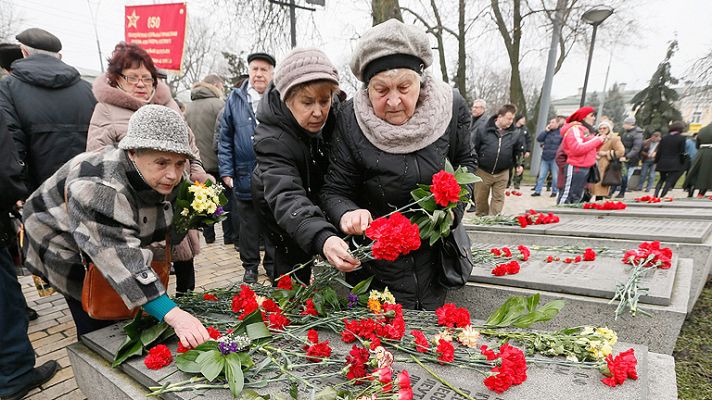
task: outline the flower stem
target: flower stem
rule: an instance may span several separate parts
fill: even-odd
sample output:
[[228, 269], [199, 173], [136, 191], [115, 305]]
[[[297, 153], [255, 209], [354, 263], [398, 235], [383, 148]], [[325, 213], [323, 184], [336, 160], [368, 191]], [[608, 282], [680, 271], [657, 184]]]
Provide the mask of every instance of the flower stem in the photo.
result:
[[437, 380], [448, 387], [455, 392], [461, 396], [468, 400], [477, 400], [462, 391], [458, 388], [454, 386], [449, 382], [438, 375], [433, 371], [418, 360], [415, 356], [411, 356], [414, 362], [418, 364], [422, 368]]

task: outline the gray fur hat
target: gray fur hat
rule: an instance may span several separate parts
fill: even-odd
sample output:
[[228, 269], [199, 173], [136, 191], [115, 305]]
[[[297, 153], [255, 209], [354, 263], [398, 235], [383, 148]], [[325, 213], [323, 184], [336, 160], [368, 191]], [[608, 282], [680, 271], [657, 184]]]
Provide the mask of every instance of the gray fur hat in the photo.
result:
[[320, 50], [316, 48], [298, 48], [291, 51], [283, 60], [275, 72], [274, 77], [274, 84], [280, 94], [281, 99], [284, 101], [290, 89], [300, 84], [312, 81], [323, 80], [327, 80], [339, 84], [338, 72], [336, 68], [325, 54]]
[[432, 51], [427, 34], [421, 29], [411, 25], [407, 25], [395, 19], [391, 19], [369, 29], [361, 38], [354, 53], [350, 66], [353, 73], [361, 82], [368, 82], [375, 74], [389, 69], [402, 68], [408, 68], [420, 73], [431, 65], [433, 60]]
[[629, 116], [624, 119], [623, 123], [633, 125], [637, 124], [636, 123], [636, 118], [633, 116]]
[[194, 160], [195, 156], [189, 146], [189, 134], [188, 127], [182, 116], [176, 111], [167, 107], [159, 105], [145, 105], [137, 110], [131, 117], [128, 124], [127, 134], [119, 143], [119, 148], [126, 150], [133, 149], [149, 149], [186, 155], [190, 159]]

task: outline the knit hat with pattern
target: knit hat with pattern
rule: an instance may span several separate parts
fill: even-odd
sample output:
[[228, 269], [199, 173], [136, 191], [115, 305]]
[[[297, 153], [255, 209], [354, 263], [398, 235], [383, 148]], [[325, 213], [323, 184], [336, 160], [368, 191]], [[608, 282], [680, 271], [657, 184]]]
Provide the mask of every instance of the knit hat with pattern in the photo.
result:
[[280, 62], [280, 66], [276, 70], [274, 76], [274, 84], [280, 95], [280, 97], [284, 102], [290, 89], [300, 84], [312, 81], [321, 80], [332, 81], [338, 85], [339, 78], [337, 69], [323, 52], [316, 48], [298, 48], [293, 50]]
[[190, 159], [196, 158], [189, 146], [189, 138], [188, 127], [182, 116], [176, 111], [162, 105], [145, 105], [138, 109], [131, 117], [128, 124], [127, 134], [119, 143], [119, 149], [149, 149], [186, 155]]

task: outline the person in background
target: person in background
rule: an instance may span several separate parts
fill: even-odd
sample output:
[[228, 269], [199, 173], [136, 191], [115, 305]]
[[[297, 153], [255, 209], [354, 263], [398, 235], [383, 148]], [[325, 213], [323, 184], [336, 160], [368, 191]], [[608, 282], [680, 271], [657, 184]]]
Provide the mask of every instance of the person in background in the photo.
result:
[[27, 304], [16, 275], [15, 266], [8, 249], [15, 233], [10, 225], [9, 214], [14, 208], [16, 202], [25, 198], [26, 192], [23, 174], [23, 166], [18, 156], [12, 137], [7, 128], [4, 114], [0, 112], [0, 180], [4, 188], [0, 192], [0, 326], [2, 333], [0, 344], [0, 398], [4, 399], [19, 400], [33, 389], [42, 385], [51, 379], [60, 368], [56, 360], [50, 360], [35, 368], [35, 352], [28, 336], [28, 321]]
[[[158, 79], [158, 72], [149, 54], [138, 45], [121, 42], [116, 45], [108, 63], [106, 73], [96, 78], [93, 85], [94, 94], [99, 102], [91, 119], [86, 147], [86, 151], [97, 151], [107, 147], [115, 147], [126, 135], [130, 118], [136, 111], [147, 105], [160, 105], [168, 107], [182, 114], [176, 102], [172, 99], [169, 87]], [[180, 296], [195, 289], [195, 273], [194, 258], [200, 251], [199, 231], [191, 230], [181, 243], [173, 247], [173, 266], [176, 276], [176, 294]], [[203, 182], [214, 179], [203, 169], [193, 133], [189, 128], [190, 145], [195, 155], [186, 165], [186, 173], [190, 180]]]
[[239, 245], [239, 252], [242, 265], [245, 270], [243, 281], [248, 284], [257, 282], [260, 259], [260, 244], [264, 242], [265, 252], [262, 262], [268, 277], [274, 276], [273, 265], [274, 249], [261, 228], [258, 213], [255, 209], [252, 199], [251, 179], [256, 163], [253, 141], [254, 135], [258, 122], [255, 116], [259, 104], [271, 81], [276, 61], [271, 55], [264, 53], [253, 53], [247, 56], [249, 77], [240, 88], [232, 90], [226, 103], [220, 126], [220, 135], [218, 143], [218, 160], [220, 176], [226, 186], [233, 189], [235, 197], [232, 210], [240, 220]]
[[8, 76], [12, 73], [12, 69], [11, 65], [15, 60], [22, 59], [23, 57], [20, 45], [12, 43], [0, 43], [0, 79], [6, 76]]
[[558, 167], [556, 166], [555, 159], [556, 152], [562, 141], [557, 119], [552, 117], [545, 129], [537, 137], [537, 141], [542, 149], [540, 168], [537, 181], [534, 190], [533, 197], [540, 196], [547, 177], [550, 173], [552, 177], [551, 184], [553, 188], [550, 198], [558, 196]]
[[[604, 138], [604, 144], [598, 149], [596, 157], [600, 175], [602, 178], [611, 160], [617, 160], [624, 155], [625, 149], [621, 141], [620, 137], [613, 132], [613, 124], [608, 120], [604, 120], [598, 124], [598, 132], [600, 136]], [[593, 184], [590, 188], [591, 195], [598, 201], [609, 197], [610, 187], [600, 182]]]
[[169, 297], [151, 262], [155, 256], [153, 248], [161, 246], [171, 227], [173, 216], [172, 199], [188, 162], [196, 156], [189, 143], [189, 130], [179, 112], [160, 105], [146, 105], [133, 113], [128, 123], [126, 134], [117, 147], [108, 147], [100, 151], [83, 153], [70, 160], [45, 182], [28, 198], [23, 213], [27, 236], [27, 265], [34, 272], [47, 278], [54, 289], [64, 295], [77, 329], [77, 337], [117, 322], [93, 319], [82, 307], [83, 282], [85, 275], [85, 262], [93, 262], [129, 310], [141, 307], [146, 313], [170, 325], [183, 345], [194, 347], [209, 339], [208, 332], [198, 319], [178, 307]]
[[[639, 157], [643, 142], [643, 133], [642, 129], [636, 126], [636, 120], [634, 116], [629, 116], [624, 119], [623, 126], [624, 131], [621, 136], [621, 140], [625, 148], [626, 154], [619, 160], [624, 163], [625, 169], [619, 194], [615, 197], [620, 198], [624, 198], [628, 183], [637, 168], [639, 161]], [[612, 197], [617, 188], [613, 186], [611, 195]]]
[[657, 169], [660, 174], [659, 180], [655, 188], [655, 197], [665, 197], [667, 194], [675, 185], [684, 172], [686, 167], [685, 152], [685, 146], [686, 138], [682, 134], [686, 127], [685, 123], [681, 121], [673, 121], [669, 126], [669, 133], [660, 140], [655, 156], [655, 161]]
[[[257, 164], [252, 180], [253, 199], [275, 250], [274, 275], [272, 279], [275, 284], [280, 276], [293, 270], [296, 265], [306, 263], [316, 255], [321, 255], [340, 271], [349, 272], [361, 264], [348, 253], [348, 244], [338, 237], [339, 231], [328, 220], [320, 207], [321, 201], [319, 197], [329, 163], [329, 157], [338, 103], [338, 73], [336, 68], [321, 50], [314, 48], [298, 48], [289, 53], [275, 72], [274, 84], [269, 86], [265, 94], [265, 99], [258, 108], [257, 117], [260, 122], [255, 131], [255, 149]], [[310, 282], [310, 268], [304, 268], [295, 273], [302, 283]]]
[[485, 126], [476, 136], [474, 149], [479, 159], [479, 167], [475, 173], [483, 180], [475, 184], [475, 193], [476, 215], [480, 216], [487, 215], [499, 215], [504, 207], [505, 192], [509, 176], [509, 169], [515, 166], [515, 172], [522, 173], [523, 167], [520, 163], [524, 145], [522, 137], [517, 132], [513, 123], [516, 110], [515, 105], [507, 104], [500, 108], [494, 116], [490, 117]]
[[[515, 115], [514, 126], [521, 138], [521, 141], [523, 145], [522, 156], [523, 159], [518, 163], [524, 165], [524, 160], [529, 158], [531, 150], [531, 137], [526, 126], [526, 117], [522, 114]], [[523, 175], [523, 167], [521, 173], [516, 173], [511, 166], [509, 173], [509, 178], [507, 186], [508, 188], [513, 185], [515, 190], [519, 190]]]
[[657, 151], [661, 138], [661, 131], [654, 131], [650, 138], [644, 140], [641, 151], [640, 156], [642, 164], [639, 184], [637, 190], [639, 191], [645, 189], [645, 193], [650, 192], [655, 180], [655, 176], [656, 166], [655, 162]]
[[487, 104], [484, 99], [476, 99], [473, 103], [471, 109], [471, 117], [470, 130], [473, 136], [473, 144], [474, 142], [474, 136], [478, 130], [482, 129], [488, 118], [485, 115]]
[[697, 133], [692, 133], [686, 138], [685, 151], [687, 155], [687, 160], [686, 171], [689, 171], [693, 161], [696, 157], [698, 151], [697, 146]]
[[[185, 114], [186, 121], [195, 136], [196, 144], [200, 152], [200, 156], [203, 167], [207, 173], [214, 177], [219, 176], [217, 158], [217, 153], [214, 148], [213, 141], [215, 134], [218, 114], [223, 110], [225, 102], [223, 99], [224, 95], [224, 82], [222, 78], [214, 74], [209, 74], [201, 81], [194, 84], [191, 90], [191, 101], [188, 105]], [[202, 230], [207, 244], [215, 243], [215, 231], [213, 225], [208, 225]], [[222, 223], [224, 235], [228, 237], [232, 236], [231, 220], [226, 219]], [[227, 212], [231, 211], [231, 202], [224, 207]], [[227, 213], [229, 219], [232, 213]]]
[[[381, 217], [412, 202], [410, 192], [420, 184], [431, 185], [432, 176], [444, 168], [447, 158], [455, 168], [462, 166], [473, 172], [477, 166], [471, 142], [469, 109], [459, 92], [436, 78], [427, 68], [432, 64], [433, 56], [428, 35], [420, 28], [391, 19], [369, 29], [359, 40], [351, 62], [351, 71], [364, 85], [342, 108], [338, 114], [329, 167], [321, 194], [322, 206], [330, 219], [347, 235], [363, 235], [374, 217]], [[382, 290], [387, 287], [404, 308], [433, 310], [443, 305], [447, 291], [439, 282], [440, 240], [432, 246], [424, 240], [418, 249], [391, 262], [380, 260], [363, 262], [360, 270], [346, 274], [347, 281], [354, 284], [373, 275], [371, 289]], [[464, 213], [465, 204], [461, 203], [454, 210], [453, 229], [458, 226]]]
[[688, 190], [688, 197], [692, 197], [696, 188], [698, 191], [698, 197], [704, 197], [708, 189], [712, 189], [712, 123], [701, 129], [698, 133], [696, 138], [697, 154], [693, 160], [684, 185]]
[[567, 119], [567, 123], [560, 132], [563, 138], [561, 148], [566, 157], [565, 169], [563, 178], [564, 186], [559, 198], [557, 204], [572, 204], [581, 202], [590, 169], [596, 162], [597, 151], [604, 144], [605, 136], [592, 134], [594, 130], [593, 125], [595, 121], [595, 109], [589, 106], [585, 106], [572, 113]]

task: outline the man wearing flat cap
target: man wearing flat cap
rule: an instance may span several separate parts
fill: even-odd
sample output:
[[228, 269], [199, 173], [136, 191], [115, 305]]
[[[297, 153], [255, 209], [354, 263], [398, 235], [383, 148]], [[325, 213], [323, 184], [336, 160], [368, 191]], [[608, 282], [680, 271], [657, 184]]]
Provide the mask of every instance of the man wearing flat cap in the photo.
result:
[[51, 33], [38, 28], [29, 28], [16, 36], [23, 58], [12, 62], [12, 74], [0, 82], [0, 110], [4, 113], [8, 128], [14, 140], [21, 160], [25, 162], [28, 189], [30, 193], [55, 172], [66, 162], [85, 149], [88, 126], [96, 103], [89, 83], [82, 80], [77, 70], [61, 61], [60, 51], [62, 47], [61, 41]]
[[262, 233], [257, 213], [252, 203], [251, 176], [256, 164], [256, 159], [253, 146], [253, 138], [257, 122], [255, 115], [260, 101], [272, 79], [273, 69], [276, 64], [274, 57], [266, 53], [253, 53], [247, 56], [249, 77], [239, 88], [233, 89], [226, 103], [220, 124], [220, 132], [218, 144], [218, 160], [220, 176], [227, 187], [232, 188], [234, 195], [233, 212], [239, 220], [240, 230], [239, 235], [239, 246], [240, 258], [245, 271], [243, 281], [247, 283], [256, 283], [260, 261], [259, 247], [261, 242], [265, 244], [265, 255], [263, 263], [268, 276], [272, 277], [273, 261], [273, 248]]

